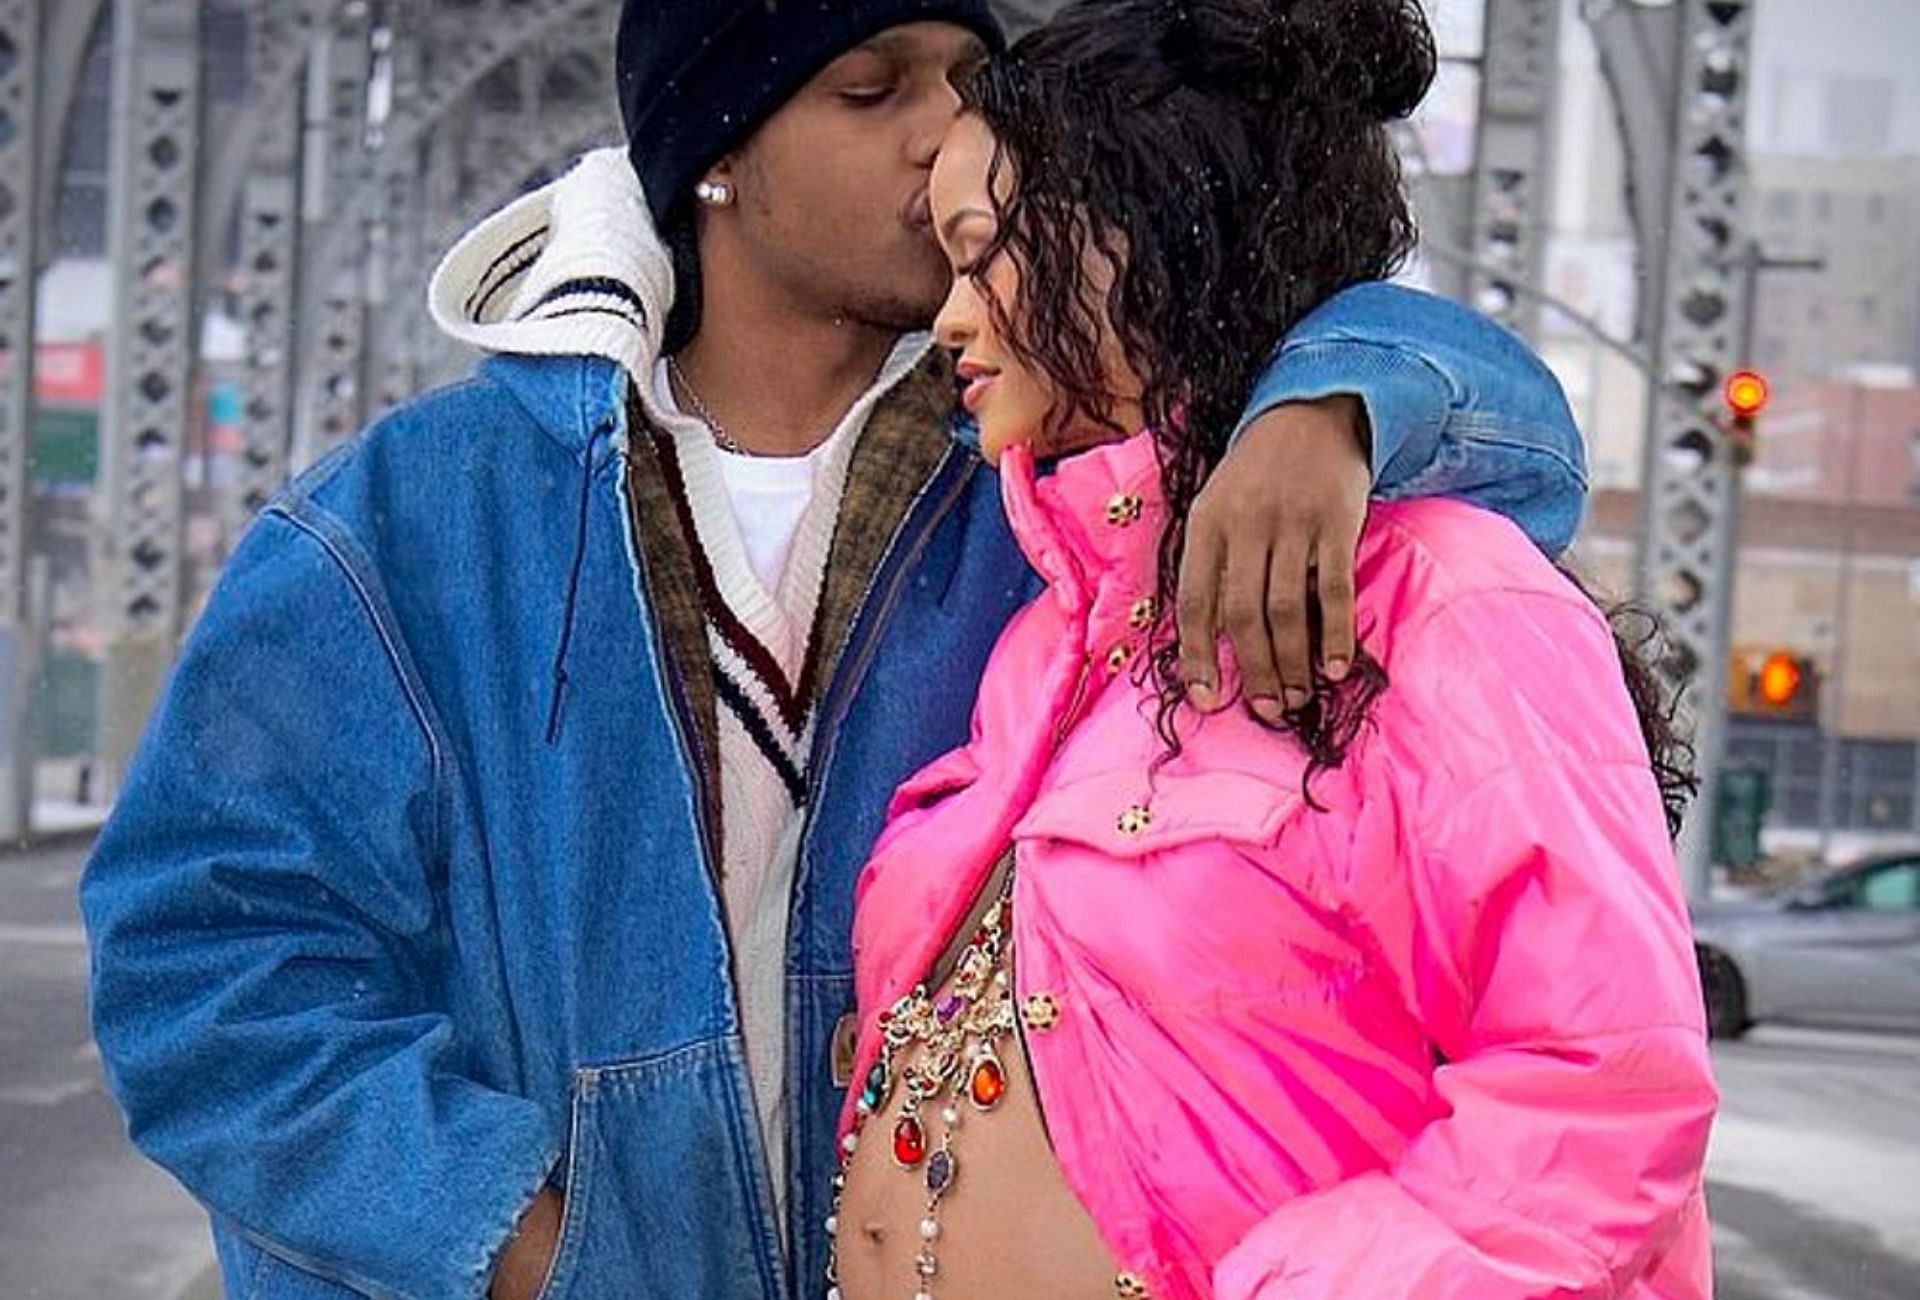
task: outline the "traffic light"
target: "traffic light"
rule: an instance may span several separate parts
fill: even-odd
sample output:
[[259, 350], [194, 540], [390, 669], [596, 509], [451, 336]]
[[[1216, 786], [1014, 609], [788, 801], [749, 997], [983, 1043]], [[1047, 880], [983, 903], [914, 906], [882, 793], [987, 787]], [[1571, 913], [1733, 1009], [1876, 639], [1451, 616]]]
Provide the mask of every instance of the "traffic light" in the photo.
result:
[[1735, 651], [1730, 669], [1728, 699], [1730, 711], [1736, 715], [1792, 721], [1810, 721], [1818, 716], [1819, 672], [1811, 658], [1785, 649], [1757, 651], [1750, 648]]
[[1773, 652], [1763, 661], [1755, 682], [1755, 694], [1761, 704], [1778, 709], [1790, 706], [1800, 690], [1804, 677], [1799, 661], [1785, 652]]
[[1770, 402], [1771, 388], [1765, 376], [1758, 371], [1747, 369], [1738, 371], [1729, 376], [1723, 388], [1723, 397], [1729, 412], [1728, 431], [1735, 463], [1739, 468], [1750, 464], [1755, 454], [1757, 420]]

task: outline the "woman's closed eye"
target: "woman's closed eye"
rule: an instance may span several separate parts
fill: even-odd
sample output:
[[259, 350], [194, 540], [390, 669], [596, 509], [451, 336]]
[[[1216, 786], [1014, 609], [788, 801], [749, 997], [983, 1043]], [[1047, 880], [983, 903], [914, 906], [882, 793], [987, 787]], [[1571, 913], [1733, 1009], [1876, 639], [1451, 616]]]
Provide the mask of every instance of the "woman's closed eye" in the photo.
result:
[[940, 241], [947, 253], [950, 266], [956, 276], [970, 276], [982, 267], [993, 243], [994, 226], [992, 215], [978, 209], [963, 209], [943, 222]]

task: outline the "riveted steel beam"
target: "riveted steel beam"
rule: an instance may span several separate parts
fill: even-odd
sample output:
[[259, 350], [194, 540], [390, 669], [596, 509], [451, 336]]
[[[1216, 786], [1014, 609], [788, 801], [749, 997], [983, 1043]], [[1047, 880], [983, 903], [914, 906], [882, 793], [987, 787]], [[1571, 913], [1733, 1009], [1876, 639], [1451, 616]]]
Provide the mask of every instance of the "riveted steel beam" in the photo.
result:
[[1479, 267], [1470, 274], [1469, 299], [1490, 315], [1529, 338], [1538, 337], [1539, 300], [1520, 291], [1543, 280], [1551, 175], [1548, 153], [1552, 134], [1560, 0], [1486, 0], [1478, 137], [1472, 183], [1471, 252]]
[[190, 432], [196, 369], [194, 244], [201, 100], [200, 5], [197, 0], [115, 0], [113, 101], [116, 130], [111, 152], [110, 247], [115, 297], [107, 356], [107, 389], [101, 430], [103, 526], [96, 572], [109, 651], [102, 686], [102, 749], [109, 789], [116, 785], [169, 663], [182, 620], [183, 459]]
[[40, 205], [38, 200], [41, 87], [38, 54], [41, 39], [40, 0], [0, 0], [0, 711], [0, 839], [17, 840], [31, 831], [34, 760], [31, 700], [35, 638], [28, 607], [27, 583], [31, 514], [31, 454], [35, 343], [35, 292]]
[[[1649, 399], [1638, 578], [1638, 595], [1664, 617], [1671, 649], [1664, 668], [1673, 684], [1684, 686], [1704, 785], [1680, 846], [1689, 892], [1703, 892], [1710, 864], [1712, 810], [1725, 742], [1725, 701], [1740, 479], [1718, 396], [1725, 377], [1741, 364], [1741, 337], [1748, 310], [1748, 171], [1745, 141], [1754, 0], [1683, 0], [1666, 11], [1621, 5], [1595, 17], [1594, 26], [1617, 94], [1634, 177], [1665, 182], [1665, 193], [1636, 195], [1649, 288], [1655, 371]], [[1663, 99], [1641, 105], [1621, 96], [1622, 77], [1644, 75], [1646, 60], [1633, 55], [1661, 36], [1667, 43], [1674, 77]]]

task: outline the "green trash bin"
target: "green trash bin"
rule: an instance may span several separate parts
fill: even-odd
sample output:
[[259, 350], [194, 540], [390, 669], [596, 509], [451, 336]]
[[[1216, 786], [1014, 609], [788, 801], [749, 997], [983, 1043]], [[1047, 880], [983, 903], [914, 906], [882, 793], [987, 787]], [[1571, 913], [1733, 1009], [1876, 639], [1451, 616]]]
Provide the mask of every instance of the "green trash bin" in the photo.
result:
[[1713, 859], [1715, 863], [1736, 870], [1751, 870], [1761, 861], [1761, 832], [1772, 802], [1771, 777], [1767, 771], [1751, 767], [1734, 767], [1723, 771], [1717, 789], [1713, 841]]

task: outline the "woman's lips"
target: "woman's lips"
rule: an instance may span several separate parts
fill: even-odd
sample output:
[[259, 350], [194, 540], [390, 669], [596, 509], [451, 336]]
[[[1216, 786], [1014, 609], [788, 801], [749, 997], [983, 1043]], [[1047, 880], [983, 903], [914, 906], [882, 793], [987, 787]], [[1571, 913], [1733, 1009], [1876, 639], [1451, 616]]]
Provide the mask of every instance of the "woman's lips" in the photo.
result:
[[969, 413], [978, 416], [979, 407], [986, 394], [997, 380], [997, 375], [981, 375], [972, 378], [966, 385], [961, 395], [961, 404]]

